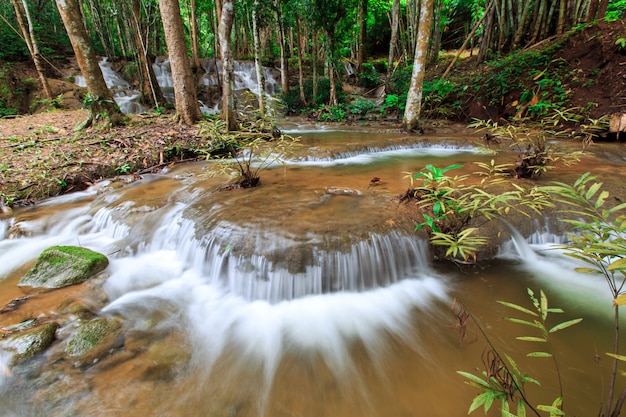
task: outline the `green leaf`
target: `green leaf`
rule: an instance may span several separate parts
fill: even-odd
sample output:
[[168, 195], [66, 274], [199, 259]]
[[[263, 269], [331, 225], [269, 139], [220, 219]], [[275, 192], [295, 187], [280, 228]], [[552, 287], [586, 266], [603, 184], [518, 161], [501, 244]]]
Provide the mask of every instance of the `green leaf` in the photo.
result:
[[542, 289], [540, 292], [540, 299], [541, 301], [540, 308], [542, 320], [545, 321], [547, 317], [548, 311], [548, 301], [547, 297], [543, 291]]
[[526, 308], [513, 303], [501, 301], [496, 301], [500, 304], [505, 306], [519, 311], [536, 317], [538, 316], [538, 314]]
[[506, 320], [514, 323], [521, 324], [540, 329], [540, 330], [544, 330], [544, 326], [537, 322], [532, 322], [524, 320], [514, 318], [510, 318], [508, 317], [504, 319]]
[[606, 199], [609, 195], [609, 192], [607, 191], [602, 191], [596, 201], [595, 206], [596, 209], [600, 208], [604, 203]]
[[549, 331], [549, 333], [553, 333], [557, 331], [562, 330], [577, 324], [579, 323], [584, 319], [580, 318], [579, 318], [567, 321], [558, 324], [552, 327]]
[[544, 338], [535, 337], [529, 336], [519, 336], [521, 337], [516, 337], [516, 339], [521, 341], [538, 342], [546, 342], [548, 341]]
[[607, 210], [604, 212], [602, 213], [606, 216], [607, 216], [617, 211], [621, 211], [620, 210], [626, 209], [626, 203], [623, 203], [619, 205]]
[[473, 374], [467, 372], [461, 371], [457, 371], [458, 374], [464, 377], [470, 381], [465, 381], [469, 384], [475, 386], [479, 388], [488, 389], [490, 389], [490, 386], [488, 382], [477, 376]]
[[[481, 406], [484, 405], [486, 406], [491, 391], [486, 391], [476, 396], [472, 402], [469, 408], [468, 414], [470, 414]], [[493, 395], [492, 393], [491, 402], [493, 402]]]
[[588, 190], [585, 196], [586, 199], [589, 200], [592, 198], [595, 193], [599, 190], [602, 185], [602, 183], [594, 183]]
[[526, 410], [525, 405], [522, 399], [519, 399], [517, 405], [517, 417], [526, 417]]
[[622, 270], [626, 270], [626, 258], [620, 258], [610, 263], [607, 268], [610, 271]]
[[528, 353], [526, 356], [530, 357], [543, 358], [547, 358], [552, 357], [552, 354], [551, 354], [547, 352], [530, 352], [532, 353]]
[[622, 355], [615, 354], [611, 353], [606, 353], [606, 355], [615, 359], [626, 362], [626, 356]]

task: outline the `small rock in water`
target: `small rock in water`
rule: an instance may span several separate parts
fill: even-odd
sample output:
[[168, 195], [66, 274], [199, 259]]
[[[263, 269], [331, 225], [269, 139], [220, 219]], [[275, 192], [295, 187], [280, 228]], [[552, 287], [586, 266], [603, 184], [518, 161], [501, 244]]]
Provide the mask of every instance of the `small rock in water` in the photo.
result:
[[327, 187], [325, 191], [326, 191], [326, 194], [335, 195], [356, 196], [360, 196], [362, 193], [358, 190], [353, 189], [349, 188], [339, 187]]

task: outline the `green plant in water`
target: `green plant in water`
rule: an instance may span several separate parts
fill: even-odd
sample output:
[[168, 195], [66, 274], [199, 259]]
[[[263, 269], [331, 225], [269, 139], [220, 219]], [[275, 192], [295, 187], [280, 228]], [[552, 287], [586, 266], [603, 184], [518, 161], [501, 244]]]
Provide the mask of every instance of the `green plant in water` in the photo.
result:
[[518, 127], [510, 124], [504, 126], [490, 121], [475, 120], [468, 126], [488, 131], [485, 136], [487, 147], [492, 150], [498, 147], [503, 143], [508, 143], [508, 148], [516, 151], [518, 156], [512, 168], [512, 174], [517, 178], [537, 178], [554, 168], [555, 164], [559, 162], [569, 166], [579, 161], [582, 151], [572, 152], [566, 152], [558, 149], [556, 145], [549, 140], [549, 132], [544, 130], [537, 131], [522, 127]]
[[487, 164], [481, 163], [477, 165], [482, 169], [474, 174], [482, 180], [469, 182], [470, 175], [448, 176], [449, 171], [460, 169], [462, 165], [452, 165], [442, 168], [429, 164], [417, 174], [407, 173], [411, 181], [411, 187], [399, 200], [406, 202], [414, 202], [417, 213], [415, 231], [425, 228], [429, 231], [430, 243], [435, 247], [446, 251], [436, 255], [456, 262], [467, 263], [476, 261], [477, 252], [489, 242], [489, 238], [481, 232], [481, 226], [494, 219], [505, 217], [512, 210], [528, 217], [530, 212], [539, 212], [551, 204], [546, 194], [533, 189], [525, 189], [512, 182], [510, 190], [495, 192], [490, 190], [494, 186], [503, 187], [504, 177], [503, 166], [497, 165], [493, 160]]
[[[559, 394], [550, 405], [533, 405], [526, 390], [527, 383], [541, 385], [539, 381], [522, 372], [512, 357], [498, 350], [485, 331], [479, 326], [480, 331], [489, 346], [483, 358], [484, 370], [478, 375], [469, 372], [459, 371], [457, 372], [466, 379], [466, 383], [481, 390], [481, 393], [476, 396], [469, 407], [469, 414], [482, 406], [486, 415], [496, 400], [501, 402], [501, 417], [522, 417], [527, 415], [527, 410], [540, 417], [540, 411], [546, 412], [551, 416], [560, 416], [565, 414], [562, 408], [563, 404], [563, 391], [561, 383], [561, 376], [558, 363], [550, 348], [550, 338], [552, 334], [575, 325], [581, 322], [580, 318], [563, 321], [552, 325], [548, 325], [548, 314], [563, 313], [562, 309], [549, 307], [548, 298], [542, 290], [538, 298], [532, 290], [528, 288], [528, 295], [532, 303], [531, 308], [505, 301], [497, 302], [530, 318], [505, 317], [507, 321], [529, 327], [536, 331], [536, 334], [515, 337], [519, 341], [543, 344], [546, 348], [528, 353], [527, 357], [544, 358], [551, 358], [559, 381]], [[457, 327], [462, 330], [473, 316], [461, 305], [453, 312], [457, 319]], [[515, 412], [512, 412], [511, 404], [515, 407]]]
[[274, 127], [272, 118], [260, 118], [253, 122], [242, 121], [240, 126], [247, 131], [241, 132], [226, 132], [225, 123], [221, 120], [205, 123], [202, 131], [203, 135], [210, 137], [208, 149], [200, 150], [199, 153], [205, 155], [207, 159], [214, 159], [215, 163], [210, 168], [210, 175], [235, 174], [236, 182], [224, 188], [224, 189], [257, 187], [260, 183], [260, 172], [274, 165], [284, 165], [285, 158], [291, 154], [299, 139], [284, 134]]
[[602, 189], [603, 183], [595, 181], [597, 178], [586, 172], [572, 185], [556, 182], [548, 186], [542, 187], [542, 191], [550, 193], [556, 197], [556, 202], [563, 204], [565, 208], [561, 209], [562, 214], [572, 217], [561, 220], [572, 226], [575, 232], [568, 235], [570, 242], [562, 247], [566, 254], [589, 265], [589, 268], [577, 268], [578, 271], [602, 276], [607, 284], [614, 302], [614, 351], [609, 354], [614, 360], [609, 388], [602, 415], [606, 417], [618, 415], [626, 398], [626, 386], [615, 403], [615, 394], [618, 363], [626, 358], [619, 355], [619, 306], [626, 304], [625, 286], [626, 282], [626, 203], [614, 204], [615, 199], [611, 199], [608, 191]]

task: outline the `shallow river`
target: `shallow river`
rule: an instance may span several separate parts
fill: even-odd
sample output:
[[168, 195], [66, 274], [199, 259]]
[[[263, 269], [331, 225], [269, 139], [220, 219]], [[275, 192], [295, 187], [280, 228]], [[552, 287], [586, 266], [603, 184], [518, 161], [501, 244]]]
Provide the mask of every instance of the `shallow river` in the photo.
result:
[[[476, 392], [456, 371], [472, 371], [481, 366], [486, 344], [477, 327], [469, 325], [466, 343], [462, 343], [449, 307], [455, 299], [465, 304], [495, 346], [512, 355], [526, 372], [543, 383], [541, 388], [528, 388], [534, 404], [549, 403], [559, 394], [556, 374], [549, 360], [524, 357], [537, 346], [514, 340], [530, 331], [502, 319], [515, 313], [495, 301], [505, 300], [530, 306], [525, 289], [545, 290], [552, 304], [567, 311], [559, 320], [583, 316], [583, 323], [555, 335], [550, 347], [559, 359], [568, 415], [596, 415], [611, 364], [603, 354], [611, 350], [611, 300], [604, 281], [574, 272], [575, 263], [549, 247], [563, 237], [549, 233], [557, 228], [538, 221], [518, 226], [526, 237], [505, 242], [495, 257], [474, 268], [460, 268], [432, 261], [422, 237], [411, 232], [411, 220], [403, 216], [395, 198], [410, 186], [405, 172], [416, 172], [429, 162], [437, 165], [464, 164], [463, 172], [476, 171], [471, 162], [493, 159], [473, 146], [473, 139], [449, 133], [412, 138], [392, 132], [304, 130], [297, 128], [304, 157], [261, 172], [261, 187], [249, 190], [217, 191], [228, 179], [209, 175], [209, 162], [188, 163], [128, 184], [107, 181], [85, 192], [55, 198], [0, 220], [0, 307], [25, 294], [15, 285], [43, 249], [53, 245], [80, 245], [107, 254], [111, 262], [104, 275], [93, 282], [31, 296], [19, 309], [0, 315], [0, 325], [6, 327], [37, 316], [59, 317], [58, 341], [41, 356], [10, 369], [8, 354], [0, 352], [0, 416], [214, 416], [407, 417], [464, 416]], [[64, 342], [80, 322], [80, 315], [70, 313], [75, 305], [98, 315], [122, 316], [126, 335], [124, 346], [90, 366], [78, 366], [63, 358]], [[600, 145], [575, 168], [562, 167], [542, 180], [572, 181], [588, 169], [602, 178], [615, 197], [626, 198], [626, 152], [622, 144]], [[516, 155], [504, 153], [497, 156], [498, 162], [511, 162]]]

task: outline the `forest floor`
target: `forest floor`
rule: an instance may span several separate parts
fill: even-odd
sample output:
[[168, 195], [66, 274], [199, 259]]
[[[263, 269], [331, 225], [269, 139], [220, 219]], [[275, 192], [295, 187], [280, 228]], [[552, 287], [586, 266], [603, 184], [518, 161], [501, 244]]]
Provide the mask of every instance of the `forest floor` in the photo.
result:
[[[84, 189], [100, 179], [121, 175], [137, 176], [144, 172], [156, 171], [168, 164], [196, 157], [192, 150], [203, 149], [209, 139], [202, 131], [202, 125], [184, 126], [174, 122], [171, 114], [129, 115], [125, 125], [106, 129], [94, 127], [83, 131], [75, 128], [88, 117], [87, 111], [80, 108], [79, 88], [70, 83], [51, 79], [54, 96], [63, 95], [62, 108], [51, 111], [38, 111], [34, 114], [0, 119], [0, 209], [8, 212], [8, 206], [21, 206], [31, 204], [42, 198]], [[626, 38], [626, 22], [602, 23], [569, 37], [554, 59], [565, 59], [586, 82], [567, 86], [571, 106], [583, 107], [593, 102], [593, 115], [597, 117], [626, 111], [626, 45], [616, 44], [615, 39]], [[466, 71], [471, 66], [471, 57], [460, 62], [454, 71]], [[515, 95], [503, 98], [503, 103], [516, 101]], [[400, 128], [396, 118], [394, 127]], [[482, 68], [474, 66], [475, 71]], [[468, 108], [468, 117], [472, 116]]]

